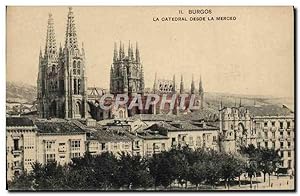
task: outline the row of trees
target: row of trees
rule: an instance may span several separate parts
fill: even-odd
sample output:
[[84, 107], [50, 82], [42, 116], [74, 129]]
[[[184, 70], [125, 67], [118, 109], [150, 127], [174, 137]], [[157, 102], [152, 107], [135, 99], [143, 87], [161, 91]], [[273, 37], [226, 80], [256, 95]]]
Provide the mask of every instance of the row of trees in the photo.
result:
[[174, 149], [159, 154], [155, 154], [149, 158], [143, 158], [139, 156], [133, 156], [124, 153], [117, 157], [110, 153], [105, 153], [96, 156], [92, 156], [88, 153], [83, 157], [73, 159], [70, 164], [62, 166], [52, 162], [42, 165], [38, 163], [33, 164], [33, 170], [15, 177], [13, 181], [9, 183], [9, 188], [17, 190], [109, 190], [132, 189], [167, 189], [176, 183], [179, 186], [187, 188], [190, 183], [198, 189], [201, 185], [208, 185], [213, 188], [221, 182], [229, 188], [230, 183], [238, 179], [240, 181], [241, 174], [247, 172], [250, 178], [256, 173], [260, 171], [270, 174], [274, 161], [272, 156], [268, 156], [271, 162], [263, 160], [264, 153], [270, 152], [273, 156], [277, 152], [261, 149], [256, 149], [251, 147], [243, 148], [241, 152], [244, 156], [228, 154], [214, 151], [208, 151], [201, 149], [193, 150], [184, 146], [184, 148]]

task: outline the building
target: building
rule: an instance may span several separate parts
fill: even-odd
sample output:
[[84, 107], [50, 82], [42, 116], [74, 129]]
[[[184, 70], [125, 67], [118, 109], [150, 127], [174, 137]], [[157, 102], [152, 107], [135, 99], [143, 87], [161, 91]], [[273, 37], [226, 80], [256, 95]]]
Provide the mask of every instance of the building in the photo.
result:
[[72, 158], [83, 156], [86, 151], [86, 138], [87, 132], [72, 121], [69, 120], [57, 119], [48, 120], [44, 119], [37, 119], [33, 120], [26, 117], [7, 117], [6, 121], [7, 123], [6, 127], [7, 135], [6, 141], [7, 145], [7, 179], [11, 181], [14, 175], [18, 175], [25, 171], [28, 172], [32, 170], [32, 164], [36, 162], [44, 164], [50, 161], [55, 161], [62, 165], [69, 163]]
[[50, 13], [47, 26], [46, 43], [44, 53], [44, 55], [40, 49], [39, 62], [39, 69], [37, 83], [38, 92], [37, 99], [39, 117], [44, 118], [52, 117], [63, 118], [88, 118], [87, 99], [86, 75], [85, 54], [83, 43], [81, 49], [77, 37], [74, 15], [72, 8], [69, 8], [67, 19], [66, 35], [65, 39], [64, 48], [60, 45], [59, 49], [57, 46], [54, 27], [54, 21]]
[[257, 147], [263, 147], [268, 148], [279, 149], [280, 156], [282, 157], [282, 162], [281, 164], [282, 168], [285, 168], [294, 170], [295, 166], [295, 130], [294, 113], [285, 106], [280, 107], [273, 105], [268, 105], [264, 106], [257, 106], [247, 107], [252, 115], [254, 125], [253, 128], [254, 131], [257, 135]]
[[62, 165], [66, 164], [70, 162], [72, 158], [80, 157], [84, 155], [86, 151], [86, 131], [77, 125], [73, 122], [68, 120], [58, 119], [47, 120], [43, 119], [35, 120], [35, 124], [38, 129], [36, 140], [36, 153], [38, 162], [44, 164], [50, 161], [55, 161]]
[[241, 103], [239, 107], [220, 107], [220, 142], [221, 150], [228, 152], [237, 152], [241, 146], [247, 146], [251, 144], [257, 147], [279, 150], [280, 155], [282, 158], [282, 162], [281, 167], [293, 170], [295, 165], [295, 141], [294, 118], [294, 113], [285, 106], [267, 105], [241, 106]]
[[117, 45], [115, 42], [114, 49], [113, 62], [111, 66], [110, 73], [110, 94], [121, 94], [128, 93], [128, 95], [143, 94], [144, 92], [144, 79], [143, 64], [142, 66], [138, 44], [136, 43], [135, 53], [131, 43], [129, 42], [127, 54], [126, 56], [124, 46], [120, 41], [119, 53], [117, 49]]
[[6, 117], [6, 151], [7, 173], [7, 179], [12, 179], [14, 175], [18, 175], [25, 170], [31, 170], [31, 164], [37, 161], [36, 150], [36, 136], [38, 128], [34, 125], [33, 121], [27, 118], [23, 117]]

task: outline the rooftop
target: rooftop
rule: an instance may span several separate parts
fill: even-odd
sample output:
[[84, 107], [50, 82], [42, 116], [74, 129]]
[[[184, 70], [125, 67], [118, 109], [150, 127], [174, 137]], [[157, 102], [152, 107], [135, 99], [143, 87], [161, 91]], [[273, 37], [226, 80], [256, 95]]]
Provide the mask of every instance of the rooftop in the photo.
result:
[[287, 116], [294, 115], [294, 112], [290, 110], [290, 109], [283, 105], [281, 107], [277, 105], [263, 105], [259, 106], [244, 106], [248, 109], [251, 116]]
[[128, 137], [129, 132], [123, 131], [116, 131], [108, 129], [104, 129], [96, 128], [96, 131], [91, 133], [90, 139], [94, 140], [98, 140], [100, 142], [128, 142], [132, 141], [133, 138], [129, 136]]
[[49, 120], [43, 119], [36, 119], [34, 123], [38, 128], [38, 132], [44, 134], [64, 134], [81, 133], [85, 133], [84, 129], [81, 128], [73, 122], [68, 120], [60, 119], [53, 119]]
[[6, 117], [6, 125], [7, 127], [18, 126], [34, 126], [34, 124], [32, 120], [27, 117]]

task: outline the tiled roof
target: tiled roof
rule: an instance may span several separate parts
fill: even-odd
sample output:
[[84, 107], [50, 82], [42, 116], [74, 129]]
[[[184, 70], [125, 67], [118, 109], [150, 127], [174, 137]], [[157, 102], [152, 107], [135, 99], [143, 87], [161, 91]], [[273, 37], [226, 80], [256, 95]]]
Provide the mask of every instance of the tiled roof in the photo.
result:
[[249, 114], [252, 116], [285, 116], [294, 115], [294, 114], [291, 110], [284, 106], [281, 107], [277, 105], [263, 105], [259, 106], [244, 106], [249, 110]]
[[186, 120], [214, 120], [218, 119], [218, 112], [214, 111], [216, 110], [208, 109], [204, 109], [196, 111], [185, 113], [179, 113], [178, 115], [168, 114], [154, 114], [156, 115], [150, 114], [141, 114], [135, 115], [129, 118], [134, 120], [136, 119], [139, 119], [143, 121], [163, 121]]
[[35, 122], [35, 123], [38, 128], [39, 133], [52, 134], [65, 134], [79, 133], [83, 133], [86, 132], [74, 123], [74, 122], [66, 120], [60, 119], [44, 120], [46, 119], [37, 119]]
[[144, 139], [168, 139], [168, 137], [164, 135], [160, 134], [156, 132], [154, 132], [147, 130], [149, 131], [140, 132], [139, 131], [138, 136]]
[[97, 128], [95, 132], [91, 133], [91, 139], [98, 140], [100, 142], [128, 142], [132, 141], [133, 138], [132, 138], [127, 135], [130, 133], [123, 131], [125, 132], [119, 131], [120, 132], [110, 130], [108, 129], [103, 129]]
[[6, 117], [6, 125], [7, 127], [14, 126], [34, 126], [34, 125], [32, 120], [26, 117]]
[[172, 122], [159, 122], [152, 125], [146, 129], [144, 130], [146, 131], [150, 130], [151, 131], [159, 131], [161, 135], [162, 134], [166, 133], [166, 131], [199, 131], [214, 130], [218, 130], [218, 127], [216, 127], [209, 125], [203, 125], [203, 127], [200, 126], [200, 123], [199, 125], [193, 124], [187, 121], [174, 121]]
[[128, 118], [134, 120], [135, 120], [139, 119], [143, 121], [171, 121], [177, 118], [179, 116], [174, 115], [162, 114], [154, 114], [156, 115], [150, 114], [139, 114], [135, 115], [131, 117]]

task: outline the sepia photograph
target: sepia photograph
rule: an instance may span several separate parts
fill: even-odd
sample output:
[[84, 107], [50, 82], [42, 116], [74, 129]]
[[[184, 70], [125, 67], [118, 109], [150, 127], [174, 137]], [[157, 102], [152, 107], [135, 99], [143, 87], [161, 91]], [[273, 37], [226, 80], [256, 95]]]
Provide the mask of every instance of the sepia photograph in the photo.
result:
[[296, 192], [296, 166], [295, 99], [295, 8], [290, 6], [87, 6], [6, 6], [6, 182], [8, 191], [41, 191], [158, 192], [275, 191]]

